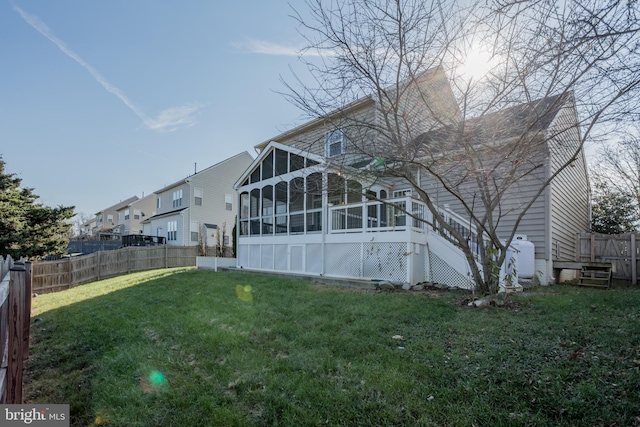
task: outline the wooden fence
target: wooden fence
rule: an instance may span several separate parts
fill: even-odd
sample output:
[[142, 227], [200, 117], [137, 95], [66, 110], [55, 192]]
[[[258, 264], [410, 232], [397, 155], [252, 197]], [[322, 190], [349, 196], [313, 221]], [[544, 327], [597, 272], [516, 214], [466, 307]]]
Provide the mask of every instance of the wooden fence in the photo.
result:
[[116, 250], [96, 252], [85, 256], [70, 257], [54, 261], [33, 262], [32, 273], [33, 292], [38, 293], [55, 292], [109, 277], [141, 271], [161, 268], [195, 266], [198, 250], [197, 246], [187, 247], [181, 247], [166, 245], [161, 246], [141, 247], [128, 247]]
[[23, 366], [29, 354], [29, 342], [31, 302], [31, 263], [15, 262], [9, 257], [5, 260], [0, 255], [0, 353], [2, 357], [2, 362], [0, 366], [0, 404], [22, 404]]
[[640, 267], [640, 233], [629, 233], [617, 235], [608, 235], [596, 233], [582, 233], [578, 235], [576, 246], [577, 261], [582, 262], [611, 262], [613, 271], [612, 277], [617, 280], [624, 280], [636, 285], [638, 284], [638, 270]]

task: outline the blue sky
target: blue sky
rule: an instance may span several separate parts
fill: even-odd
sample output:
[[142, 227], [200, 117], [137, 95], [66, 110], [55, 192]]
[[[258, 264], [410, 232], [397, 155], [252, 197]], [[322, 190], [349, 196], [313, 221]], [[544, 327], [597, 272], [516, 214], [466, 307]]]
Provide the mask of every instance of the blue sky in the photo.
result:
[[278, 1], [241, 0], [236, 2], [147, 0], [98, 2], [82, 0], [30, 1], [0, 1], [0, 150], [8, 172], [18, 174], [24, 186], [33, 187], [44, 205], [75, 205], [77, 212], [89, 215], [133, 195], [148, 194], [193, 173], [195, 162], [200, 170], [245, 150], [256, 156], [252, 147], [302, 122], [302, 114], [277, 91], [285, 91], [279, 77], [291, 79], [291, 69], [304, 75], [304, 68], [295, 54], [304, 43], [292, 18], [290, 4], [303, 13], [307, 9], [302, 0]]

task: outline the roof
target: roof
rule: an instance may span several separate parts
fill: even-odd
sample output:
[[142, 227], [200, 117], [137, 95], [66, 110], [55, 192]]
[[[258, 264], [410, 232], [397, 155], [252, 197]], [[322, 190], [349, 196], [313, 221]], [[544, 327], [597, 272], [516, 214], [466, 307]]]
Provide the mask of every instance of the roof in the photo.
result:
[[178, 209], [154, 215], [144, 220], [145, 223], [149, 222], [150, 220], [159, 218], [172, 215], [180, 212], [188, 208], [189, 207], [183, 207]]
[[98, 215], [106, 211], [111, 210], [119, 210], [121, 207], [126, 206], [134, 201], [138, 200], [138, 196], [133, 196], [129, 198], [111, 206], [107, 208], [101, 210], [95, 213], [95, 215]]
[[164, 187], [154, 192], [155, 194], [159, 194], [166, 191], [170, 189], [186, 183], [189, 183], [192, 177], [210, 170], [222, 164], [240, 156], [246, 155], [253, 159], [253, 156], [246, 151], [244, 151], [208, 167], [198, 172]]
[[[352, 102], [342, 107], [338, 108], [323, 116], [316, 118], [267, 140], [255, 146], [256, 150], [262, 151], [267, 147], [270, 142], [275, 141], [279, 142], [304, 133], [316, 127], [324, 124], [337, 116], [347, 113], [352, 113], [376, 103], [374, 99], [371, 95], [367, 95]], [[446, 96], [455, 101], [443, 69], [440, 65], [436, 67], [428, 69], [406, 82], [407, 85], [412, 84], [420, 84], [429, 82], [437, 92], [447, 91]], [[459, 114], [458, 104], [454, 104], [457, 110], [456, 114]], [[388, 89], [391, 91], [396, 89]]]
[[416, 146], [426, 144], [431, 146], [446, 143], [479, 143], [504, 140], [530, 134], [540, 133], [547, 130], [560, 110], [572, 96], [571, 92], [543, 98], [527, 103], [521, 104], [460, 122], [458, 125], [442, 127], [419, 135], [414, 142]]

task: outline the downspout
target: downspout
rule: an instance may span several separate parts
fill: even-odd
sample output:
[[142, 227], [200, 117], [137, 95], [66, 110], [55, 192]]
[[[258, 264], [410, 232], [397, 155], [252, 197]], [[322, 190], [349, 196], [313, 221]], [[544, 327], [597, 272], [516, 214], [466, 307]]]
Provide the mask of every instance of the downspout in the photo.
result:
[[323, 183], [322, 200], [323, 211], [323, 216], [321, 238], [321, 271], [320, 275], [322, 276], [326, 275], [326, 233], [328, 232], [329, 220], [328, 192], [328, 174], [325, 169], [322, 174], [324, 183], [326, 181], [326, 185]]
[[[548, 159], [545, 179], [549, 183], [545, 191], [545, 233], [547, 242], [544, 249], [546, 262], [546, 270], [544, 273], [545, 277], [548, 277], [547, 284], [554, 283], [555, 279], [553, 276], [553, 263], [552, 248], [553, 244], [552, 221], [552, 199], [551, 194], [553, 182], [551, 181], [552, 165], [551, 153], [547, 152]], [[551, 268], [549, 265], [551, 262]], [[547, 150], [549, 149], [547, 145]]]

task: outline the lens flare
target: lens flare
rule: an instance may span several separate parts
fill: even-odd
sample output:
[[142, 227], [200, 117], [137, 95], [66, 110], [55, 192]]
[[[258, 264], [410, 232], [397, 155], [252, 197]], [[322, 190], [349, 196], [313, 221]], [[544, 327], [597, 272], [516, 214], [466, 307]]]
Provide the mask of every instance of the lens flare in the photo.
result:
[[162, 389], [167, 386], [168, 382], [164, 374], [157, 370], [151, 370], [147, 376], [143, 376], [140, 380], [143, 391], [147, 393], [151, 393], [156, 392]]
[[251, 285], [237, 285], [236, 288], [236, 292], [237, 296], [240, 300], [249, 302], [252, 301], [252, 289]]

